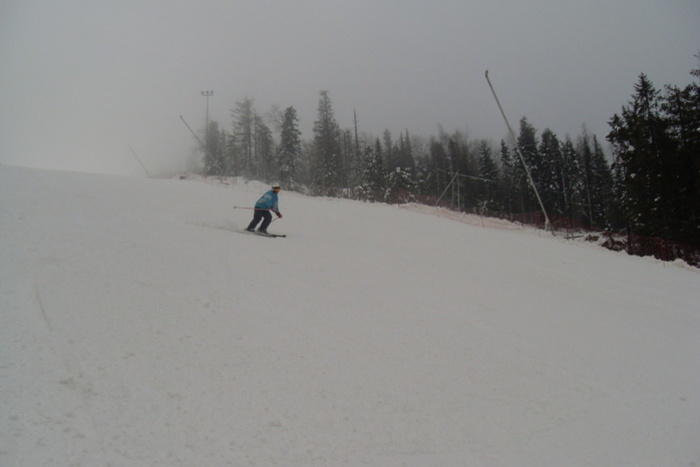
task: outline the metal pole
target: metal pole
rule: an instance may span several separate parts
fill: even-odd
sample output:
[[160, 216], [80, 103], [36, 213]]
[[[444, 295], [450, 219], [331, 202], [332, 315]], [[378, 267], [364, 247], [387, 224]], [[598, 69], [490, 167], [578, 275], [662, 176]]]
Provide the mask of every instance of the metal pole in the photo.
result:
[[208, 144], [208, 136], [209, 114], [209, 97], [213, 94], [213, 90], [207, 90], [205, 91], [201, 91], [201, 95], [206, 97], [206, 107], [205, 128], [205, 140]]
[[136, 153], [130, 145], [128, 145], [128, 146], [130, 150], [141, 166], [148, 177], [150, 178], [151, 176], [149, 172], [144, 165], [141, 160], [137, 155]]
[[485, 70], [485, 76], [487, 81], [501, 113], [508, 129], [518, 154], [527, 176], [529, 182], [536, 196], [542, 211], [545, 218], [545, 230], [551, 230], [551, 225], [547, 213], [541, 198], [532, 178], [531, 173], [520, 150], [514, 131], [510, 125], [490, 80], [488, 74], [488, 70]]
[[456, 173], [451, 180], [436, 202], [435, 207], [437, 207], [442, 198], [446, 192], [451, 186], [455, 179], [456, 178], [459, 176], [459, 173]]
[[200, 144], [204, 150], [205, 154], [207, 154], [222, 172], [221, 177], [223, 181], [223, 169], [221, 166], [219, 161], [212, 156], [209, 152], [207, 147], [204, 142], [194, 131], [187, 122], [181, 114], [180, 118]]

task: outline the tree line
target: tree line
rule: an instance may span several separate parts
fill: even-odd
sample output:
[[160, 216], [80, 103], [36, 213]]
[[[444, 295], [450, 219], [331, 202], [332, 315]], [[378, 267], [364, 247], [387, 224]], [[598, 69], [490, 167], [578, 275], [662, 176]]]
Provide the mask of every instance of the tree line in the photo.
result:
[[600, 139], [584, 130], [574, 139], [567, 135], [562, 139], [548, 128], [540, 132], [524, 117], [520, 120], [517, 142], [501, 140], [499, 145], [484, 139], [469, 139], [462, 131], [447, 132], [438, 126], [438, 134], [427, 138], [402, 132], [396, 137], [387, 130], [379, 138], [360, 131], [356, 114], [351, 129], [342, 129], [335, 118], [331, 97], [327, 91], [320, 91], [317, 120], [313, 123], [313, 140], [303, 140], [295, 107], [272, 111], [264, 117], [256, 111], [253, 98], [244, 98], [231, 111], [231, 131], [225, 131], [215, 120], [209, 123], [204, 140], [204, 171], [206, 175], [239, 176], [271, 182], [314, 195], [344, 197], [374, 202], [398, 203], [417, 202], [448, 205], [456, 209], [528, 222], [541, 222], [540, 206], [526, 176], [526, 171], [516, 152], [515, 143], [529, 169], [543, 205], [556, 228], [572, 226], [623, 233], [629, 236], [657, 237], [698, 247], [700, 243], [700, 72], [699, 67], [690, 73], [696, 80], [682, 89], [671, 84], [657, 90], [645, 74], [640, 74], [629, 102], [609, 120], [610, 132], [606, 137], [613, 154], [606, 155]]

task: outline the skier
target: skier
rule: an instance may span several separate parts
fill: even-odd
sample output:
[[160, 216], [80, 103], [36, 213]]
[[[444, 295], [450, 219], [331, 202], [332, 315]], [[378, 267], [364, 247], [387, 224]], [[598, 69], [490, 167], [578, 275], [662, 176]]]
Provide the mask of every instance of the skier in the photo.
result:
[[270, 211], [274, 212], [278, 218], [282, 217], [278, 207], [278, 194], [281, 189], [279, 185], [275, 185], [256, 202], [254, 210], [254, 215], [253, 219], [246, 230], [254, 233], [256, 225], [260, 222], [261, 218], [263, 221], [258, 231], [260, 233], [267, 234], [267, 228], [273, 219]]

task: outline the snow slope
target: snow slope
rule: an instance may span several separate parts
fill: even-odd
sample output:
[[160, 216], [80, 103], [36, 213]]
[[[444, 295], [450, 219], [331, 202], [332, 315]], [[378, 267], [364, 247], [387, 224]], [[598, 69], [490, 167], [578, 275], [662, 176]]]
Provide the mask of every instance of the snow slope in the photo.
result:
[[255, 184], [218, 185], [197, 181], [141, 179], [0, 167], [0, 465], [7, 466], [312, 466], [369, 465], [392, 466], [700, 466], [700, 272], [683, 264], [627, 256], [510, 225], [470, 223], [392, 206], [305, 197], [282, 190], [279, 204], [285, 216], [269, 229], [288, 234], [288, 239], [269, 239], [233, 231], [250, 221], [251, 211], [231, 207], [252, 205], [265, 187]]

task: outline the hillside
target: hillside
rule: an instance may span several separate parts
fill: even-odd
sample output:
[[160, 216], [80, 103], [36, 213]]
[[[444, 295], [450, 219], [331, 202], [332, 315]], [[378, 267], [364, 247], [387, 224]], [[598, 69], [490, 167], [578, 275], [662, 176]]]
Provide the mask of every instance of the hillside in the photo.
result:
[[449, 219], [427, 210], [308, 197], [282, 190], [279, 203], [284, 216], [269, 229], [289, 235], [282, 240], [236, 232], [250, 221], [251, 211], [232, 206], [251, 206], [266, 188], [254, 182], [223, 185], [193, 180], [156, 180], [0, 167], [0, 465], [171, 466], [319, 465], [618, 466], [700, 465], [700, 272], [685, 265], [629, 256], [504, 223], [484, 223], [478, 218]]

